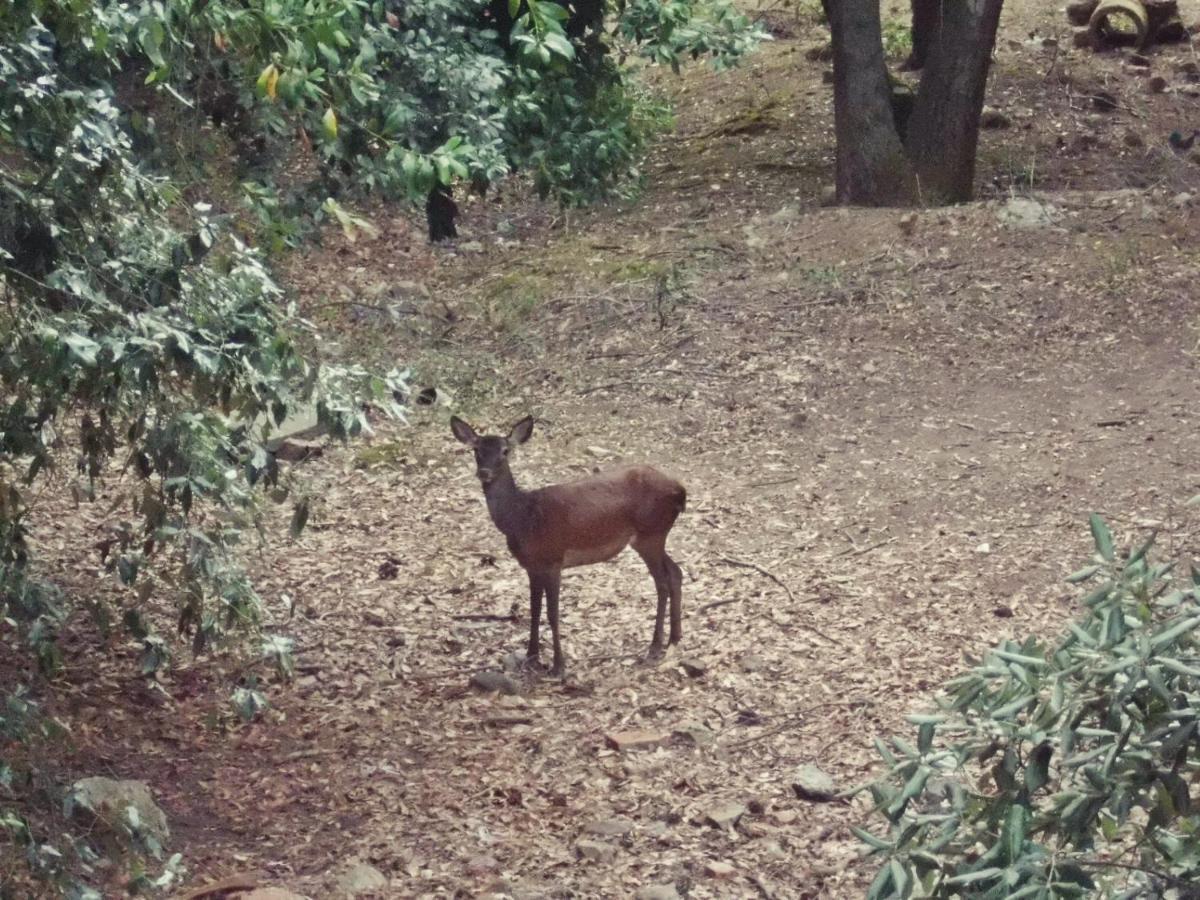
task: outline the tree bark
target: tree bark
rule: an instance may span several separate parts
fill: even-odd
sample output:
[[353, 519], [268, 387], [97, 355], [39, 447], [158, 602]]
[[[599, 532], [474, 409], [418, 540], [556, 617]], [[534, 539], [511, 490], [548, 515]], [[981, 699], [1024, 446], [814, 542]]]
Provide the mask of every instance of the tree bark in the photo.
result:
[[941, 16], [942, 0], [911, 0], [911, 27], [912, 51], [909, 57], [901, 66], [901, 70], [912, 71], [923, 69], [927, 58], [931, 41], [937, 29]]
[[947, 203], [967, 201], [972, 197], [979, 126], [988, 73], [1003, 0], [947, 0], [941, 3], [940, 17], [929, 40], [928, 53], [907, 135], [908, 155], [915, 170], [922, 200], [928, 203]]
[[834, 54], [834, 98], [837, 153], [836, 177], [837, 197], [839, 203], [882, 206], [909, 204], [917, 198], [917, 182], [895, 126], [891, 102], [892, 91], [882, 46], [879, 0], [829, 0], [826, 6], [830, 21]]

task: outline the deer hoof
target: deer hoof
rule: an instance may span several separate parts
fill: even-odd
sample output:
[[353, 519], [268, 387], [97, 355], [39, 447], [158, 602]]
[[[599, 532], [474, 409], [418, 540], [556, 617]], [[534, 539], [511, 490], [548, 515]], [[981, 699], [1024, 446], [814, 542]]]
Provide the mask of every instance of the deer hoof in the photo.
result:
[[658, 642], [654, 642], [650, 646], [647, 653], [647, 659], [651, 661], [656, 661], [660, 660], [666, 655], [662, 644]]

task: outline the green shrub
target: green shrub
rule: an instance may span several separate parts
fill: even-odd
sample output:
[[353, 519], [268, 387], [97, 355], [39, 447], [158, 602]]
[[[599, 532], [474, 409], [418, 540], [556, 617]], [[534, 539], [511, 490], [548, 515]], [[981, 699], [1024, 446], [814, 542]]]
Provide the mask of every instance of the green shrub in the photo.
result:
[[1172, 564], [1151, 561], [1152, 538], [1124, 558], [1118, 558], [1108, 527], [1093, 515], [1096, 560], [1068, 580], [1096, 585], [1084, 600], [1087, 614], [1056, 641], [1006, 642], [989, 652], [981, 665], [948, 683], [939, 714], [909, 717], [918, 728], [915, 744], [898, 738], [876, 744], [888, 771], [868, 788], [888, 828], [882, 835], [856, 829], [873, 853], [886, 857], [868, 897], [1024, 898], [1193, 896], [1200, 879], [1200, 811], [1191, 792], [1200, 764], [1200, 573], [1180, 585], [1172, 578]]

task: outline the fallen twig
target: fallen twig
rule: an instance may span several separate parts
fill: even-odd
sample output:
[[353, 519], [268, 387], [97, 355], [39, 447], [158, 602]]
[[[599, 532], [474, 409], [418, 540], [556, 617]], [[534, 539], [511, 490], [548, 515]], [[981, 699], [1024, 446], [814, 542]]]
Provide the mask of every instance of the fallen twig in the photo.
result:
[[720, 561], [730, 565], [751, 569], [756, 571], [773, 581], [784, 590], [788, 597], [793, 602], [797, 601], [795, 596], [790, 588], [776, 575], [764, 567], [756, 563], [740, 560], [730, 557], [721, 557]]
[[745, 598], [738, 597], [737, 598], [721, 600], [708, 603], [700, 607], [697, 611], [698, 614], [718, 607], [735, 603], [740, 602]]
[[896, 538], [892, 537], [864, 547], [854, 547], [848, 548], [835, 554], [833, 558], [837, 558], [845, 556], [856, 556], [861, 555], [891, 543], [895, 542]]

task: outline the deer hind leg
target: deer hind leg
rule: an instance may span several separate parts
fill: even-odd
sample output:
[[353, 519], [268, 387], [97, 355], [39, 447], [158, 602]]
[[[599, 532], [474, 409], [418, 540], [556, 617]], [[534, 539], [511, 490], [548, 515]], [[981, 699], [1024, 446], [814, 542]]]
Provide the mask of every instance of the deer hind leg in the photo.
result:
[[675, 604], [671, 591], [671, 568], [674, 564], [665, 553], [665, 535], [657, 535], [647, 536], [639, 535], [631, 544], [646, 564], [654, 580], [657, 594], [657, 607], [654, 633], [650, 649], [652, 657], [661, 654], [663, 646], [664, 624], [669, 599], [672, 604], [672, 622], [671, 629], [672, 643], [676, 642]]
[[542, 599], [545, 592], [545, 584], [543, 576], [530, 572], [529, 576], [530, 592], [530, 635], [526, 658], [527, 663], [535, 663], [539, 660], [540, 652], [539, 632], [542, 607]]
[[677, 644], [682, 638], [681, 615], [682, 573], [678, 565], [664, 552], [665, 567], [667, 572], [670, 602], [670, 631], [669, 644]]

